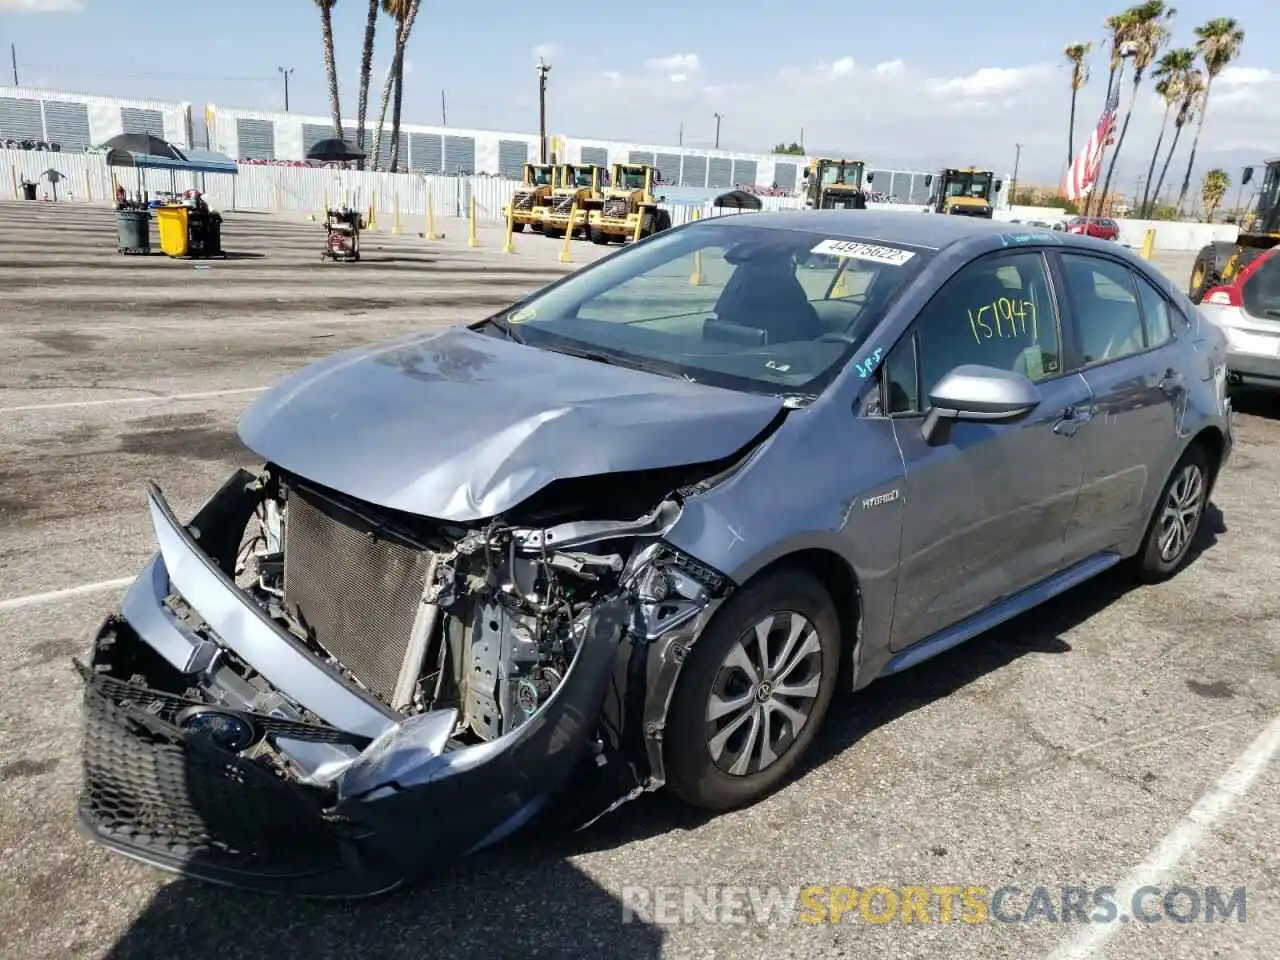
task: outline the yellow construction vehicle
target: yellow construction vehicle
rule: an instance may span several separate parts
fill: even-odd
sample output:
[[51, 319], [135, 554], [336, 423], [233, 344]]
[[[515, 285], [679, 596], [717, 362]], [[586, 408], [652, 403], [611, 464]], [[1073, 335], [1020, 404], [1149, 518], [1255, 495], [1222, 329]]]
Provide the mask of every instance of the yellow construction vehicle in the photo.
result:
[[[1280, 245], [1280, 157], [1266, 161], [1263, 183], [1257, 199], [1257, 206], [1252, 215], [1242, 220], [1236, 242], [1212, 242], [1201, 249], [1193, 265], [1188, 296], [1194, 302], [1200, 304], [1207, 290], [1229, 282], [1261, 253]], [[1246, 168], [1241, 187], [1252, 179], [1252, 167]]]
[[522, 232], [527, 224], [537, 230], [545, 213], [545, 209], [554, 185], [554, 167], [550, 164], [525, 164], [523, 168], [523, 177], [521, 186], [515, 191], [510, 206], [503, 210], [504, 218], [510, 216], [512, 220], [514, 232]]
[[556, 181], [541, 220], [541, 229], [545, 236], [561, 238], [569, 225], [569, 218], [576, 205], [577, 212], [574, 227], [574, 233], [587, 231], [590, 211], [600, 208], [603, 201], [601, 182], [604, 171], [600, 166], [562, 164], [556, 167]]
[[588, 231], [590, 239], [595, 243], [622, 242], [636, 236], [637, 227], [641, 238], [671, 227], [669, 212], [660, 209], [652, 188], [661, 175], [653, 166], [646, 164], [617, 163], [612, 166], [609, 186], [603, 191], [600, 207], [590, 211], [588, 218]]
[[926, 186], [931, 189], [929, 208], [931, 212], [949, 215], [960, 215], [992, 219], [997, 194], [1002, 190], [1003, 182], [994, 178], [993, 172], [969, 168], [948, 168], [926, 177]]
[[871, 183], [873, 174], [864, 174], [866, 164], [862, 161], [830, 158], [813, 158], [802, 174], [803, 180], [798, 192], [804, 200], [806, 209], [865, 208], [865, 196], [862, 182]]

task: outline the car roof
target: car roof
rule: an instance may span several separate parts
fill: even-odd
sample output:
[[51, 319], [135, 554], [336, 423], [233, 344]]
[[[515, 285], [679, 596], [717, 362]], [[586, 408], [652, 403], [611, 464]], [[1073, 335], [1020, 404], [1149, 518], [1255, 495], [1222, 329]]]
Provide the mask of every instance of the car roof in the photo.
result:
[[706, 218], [697, 223], [745, 227], [793, 230], [824, 234], [834, 239], [876, 239], [881, 241], [938, 250], [966, 241], [984, 237], [994, 238], [1025, 225], [979, 218], [889, 211], [859, 210], [784, 210], [752, 213], [748, 216], [732, 216]]

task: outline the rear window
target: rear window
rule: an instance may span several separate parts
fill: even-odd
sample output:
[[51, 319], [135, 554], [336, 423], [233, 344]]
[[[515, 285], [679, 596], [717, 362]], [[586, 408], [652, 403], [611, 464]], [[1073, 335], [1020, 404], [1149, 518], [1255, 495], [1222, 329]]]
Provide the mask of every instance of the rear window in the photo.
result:
[[1256, 316], [1280, 319], [1280, 257], [1272, 252], [1253, 272], [1243, 286], [1242, 297], [1245, 310], [1249, 313]]

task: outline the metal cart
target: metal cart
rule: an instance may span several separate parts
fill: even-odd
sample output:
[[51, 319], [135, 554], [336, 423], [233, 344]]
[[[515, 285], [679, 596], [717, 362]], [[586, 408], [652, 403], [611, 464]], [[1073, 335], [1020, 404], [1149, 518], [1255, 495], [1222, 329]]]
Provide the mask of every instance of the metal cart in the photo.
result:
[[325, 222], [326, 236], [325, 246], [322, 252], [322, 260], [331, 260], [349, 262], [360, 261], [360, 234], [363, 224], [360, 212], [349, 208], [327, 210]]

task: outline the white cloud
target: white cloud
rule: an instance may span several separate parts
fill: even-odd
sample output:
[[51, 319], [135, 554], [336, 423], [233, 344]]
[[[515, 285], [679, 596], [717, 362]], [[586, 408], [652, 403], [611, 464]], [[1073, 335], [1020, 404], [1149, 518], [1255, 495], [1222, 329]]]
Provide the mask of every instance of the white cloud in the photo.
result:
[[683, 73], [679, 73], [677, 74], [672, 74], [669, 79], [672, 83], [677, 84], [686, 82], [688, 79], [688, 75]]
[[413, 61], [406, 59], [403, 64], [403, 70], [405, 77], [413, 74], [415, 70], [415, 66]]
[[985, 97], [1012, 92], [1025, 85], [1028, 81], [1046, 76], [1052, 71], [1048, 64], [1012, 68], [986, 67], [966, 76], [955, 77], [933, 83], [930, 88], [936, 94], [956, 94], [967, 97]]
[[648, 59], [644, 62], [648, 68], [657, 72], [687, 75], [698, 71], [700, 62], [697, 54], [674, 54], [668, 56]]
[[535, 60], [541, 58], [547, 61], [551, 61], [560, 54], [560, 47], [551, 43], [541, 43], [533, 48], [532, 53]]
[[831, 73], [835, 76], [842, 76], [852, 73], [854, 69], [854, 60], [850, 57], [843, 57], [831, 65]]
[[33, 13], [78, 12], [84, 9], [83, 0], [0, 0], [0, 12]]
[[1240, 67], [1227, 67], [1215, 78], [1215, 83], [1231, 86], [1254, 86], [1271, 82], [1278, 78], [1270, 70], [1262, 68]]
[[874, 69], [877, 74], [886, 75], [894, 75], [901, 74], [905, 68], [905, 62], [901, 59], [895, 59], [877, 64]]

